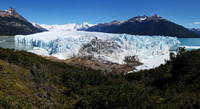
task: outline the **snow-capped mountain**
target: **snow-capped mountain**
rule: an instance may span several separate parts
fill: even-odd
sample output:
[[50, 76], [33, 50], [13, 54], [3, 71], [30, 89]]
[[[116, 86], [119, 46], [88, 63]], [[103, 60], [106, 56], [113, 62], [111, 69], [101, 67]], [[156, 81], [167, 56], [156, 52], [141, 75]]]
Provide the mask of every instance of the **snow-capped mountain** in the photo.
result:
[[13, 8], [8, 8], [10, 9], [3, 11], [5, 10], [0, 10], [0, 36], [11, 36], [19, 34], [31, 34], [44, 31], [44, 29], [40, 28], [37, 27], [33, 25], [26, 19], [22, 16]]
[[[40, 24], [36, 24], [39, 25], [41, 27], [46, 29], [50, 31], [55, 30], [61, 30], [70, 31], [85, 30], [90, 27], [93, 26], [94, 26], [94, 24], [90, 24], [86, 22], [85, 22], [81, 24], [70, 23], [72, 24], [57, 25], [52, 25]], [[34, 25], [37, 23], [33, 23]]]
[[75, 31], [55, 30], [51, 30], [51, 31], [40, 33], [29, 35], [19, 35], [15, 36], [16, 44], [22, 44], [25, 46], [34, 46], [34, 48], [27, 51], [29, 51], [41, 55], [54, 56], [60, 59], [66, 59], [71, 58], [75, 56], [92, 56], [98, 59], [110, 62], [115, 63], [123, 64], [125, 57], [130, 56], [137, 56], [140, 62], [144, 63], [144, 65], [138, 67], [138, 69], [145, 69], [152, 68], [158, 66], [162, 63], [165, 63], [165, 59], [169, 59], [169, 51], [178, 47], [179, 43], [178, 39], [173, 37], [151, 36], [145, 37], [147, 36], [139, 36], [124, 34], [112, 34], [96, 32]]
[[191, 38], [200, 37], [200, 35], [194, 33], [190, 31], [186, 28], [182, 26], [168, 20], [163, 18], [162, 17], [158, 15], [149, 16], [143, 15], [145, 16], [137, 16], [129, 19], [125, 21], [117, 21], [115, 20], [111, 22], [105, 23], [101, 23], [91, 27], [86, 30], [87, 31], [97, 32], [114, 33], [124, 33], [134, 35], [141, 35], [154, 36], [152, 35], [167, 36], [177, 37], [186, 38]]

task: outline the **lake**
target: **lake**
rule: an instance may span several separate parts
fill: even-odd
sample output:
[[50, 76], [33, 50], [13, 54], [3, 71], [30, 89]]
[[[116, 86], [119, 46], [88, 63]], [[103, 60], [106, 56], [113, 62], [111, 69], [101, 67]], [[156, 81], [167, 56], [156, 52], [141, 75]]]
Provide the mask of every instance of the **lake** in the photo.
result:
[[200, 38], [178, 38], [178, 39], [181, 43], [180, 47], [181, 46], [184, 46], [187, 50], [198, 49], [200, 49]]
[[0, 36], [0, 47], [5, 48], [10, 48], [14, 49], [15, 48], [14, 37], [15, 36]]
[[[17, 46], [15, 43], [14, 36], [0, 36], [0, 47], [4, 48], [8, 48], [22, 50], [29, 50], [33, 48], [32, 46], [26, 46], [17, 44]], [[181, 43], [180, 47], [181, 46], [186, 46], [186, 49], [200, 49], [200, 38], [178, 38], [178, 39]]]
[[181, 42], [181, 46], [200, 46], [200, 38], [179, 38], [177, 39]]
[[0, 36], [0, 47], [5, 48], [15, 49], [20, 50], [29, 50], [33, 48], [32, 46], [25, 46], [21, 44], [17, 44], [17, 46], [15, 42], [14, 36]]

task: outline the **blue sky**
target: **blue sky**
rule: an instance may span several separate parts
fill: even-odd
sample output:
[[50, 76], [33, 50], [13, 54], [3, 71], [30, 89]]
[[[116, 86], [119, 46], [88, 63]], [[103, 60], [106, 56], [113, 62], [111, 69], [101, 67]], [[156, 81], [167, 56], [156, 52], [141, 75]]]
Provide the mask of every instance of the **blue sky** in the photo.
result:
[[163, 17], [179, 24], [183, 25], [187, 27], [196, 27], [200, 28], [200, 0], [1, 0], [0, 7], [1, 10], [4, 10], [10, 7], [14, 8], [26, 18], [31, 21], [43, 24], [57, 24], [74, 23], [78, 23], [87, 22], [95, 24], [95, 23], [108, 22], [114, 20], [125, 20], [135, 16], [142, 15], [149, 15], [158, 14]]

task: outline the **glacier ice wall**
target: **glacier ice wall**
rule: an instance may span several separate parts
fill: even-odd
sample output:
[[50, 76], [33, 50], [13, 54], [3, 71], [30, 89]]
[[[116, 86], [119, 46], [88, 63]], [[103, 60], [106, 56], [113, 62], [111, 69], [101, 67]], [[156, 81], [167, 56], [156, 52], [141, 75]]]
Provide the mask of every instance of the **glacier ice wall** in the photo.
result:
[[[101, 41], [102, 42], [109, 42], [108, 46], [104, 47], [102, 44], [101, 50], [97, 50], [98, 52], [93, 51], [88, 53], [93, 56], [97, 58], [100, 58], [110, 62], [116, 63], [123, 64], [125, 56], [136, 56], [140, 59], [138, 60], [143, 63], [143, 65], [137, 67], [138, 70], [145, 69], [147, 69], [159, 66], [160, 64], [165, 63], [165, 60], [169, 59], [169, 53], [171, 49], [176, 49], [178, 46], [180, 42], [174, 37], [152, 36], [139, 36], [124, 34], [116, 34], [100, 33], [94, 32], [74, 31], [70, 31], [54, 30], [56, 31], [52, 31], [40, 33], [29, 35], [19, 35], [15, 36], [16, 46], [18, 45], [16, 44], [22, 44], [25, 46], [34, 46], [34, 48], [29, 50], [28, 51], [41, 55], [50, 56], [54, 56], [60, 59], [66, 59], [79, 55], [80, 51], [81, 47], [82, 48], [89, 43], [93, 44], [91, 40], [97, 39]], [[97, 45], [92, 45], [95, 46]]]

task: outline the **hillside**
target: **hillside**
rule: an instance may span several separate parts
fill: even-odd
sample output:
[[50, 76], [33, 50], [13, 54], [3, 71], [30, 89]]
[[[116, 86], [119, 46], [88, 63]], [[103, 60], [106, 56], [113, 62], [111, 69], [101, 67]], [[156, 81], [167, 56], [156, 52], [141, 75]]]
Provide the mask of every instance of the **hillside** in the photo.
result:
[[31, 34], [44, 31], [44, 29], [39, 27], [34, 26], [28, 21], [18, 13], [17, 13], [15, 9], [11, 8], [7, 9], [9, 10], [4, 11], [0, 10], [0, 36], [10, 36], [17, 35], [21, 34], [19, 35]]
[[198, 109], [200, 106], [200, 77], [199, 73], [200, 69], [200, 50], [187, 52], [181, 49], [176, 58], [172, 53], [171, 56], [171, 60], [166, 64], [154, 69], [137, 72], [126, 75], [107, 75], [103, 74], [99, 71], [90, 69], [85, 67], [71, 65], [60, 62], [53, 62], [36, 55], [22, 51], [16, 51], [8, 49], [4, 49], [0, 48], [0, 109], [11, 109], [16, 108], [20, 109], [24, 108], [28, 108], [32, 109], [37, 108], [46, 109], [44, 108], [53, 109], [64, 109], [68, 108], [83, 109], [117, 109], [121, 108], [126, 109], [168, 109]]
[[100, 32], [113, 33], [123, 33], [135, 35], [150, 35], [150, 36], [154, 35], [169, 36], [185, 38], [191, 38], [200, 37], [200, 35], [198, 35], [194, 33], [182, 26], [172, 22], [157, 15], [152, 15], [154, 16], [140, 16], [134, 17], [125, 21], [113, 21], [109, 23], [98, 24], [87, 29], [86, 31]]

